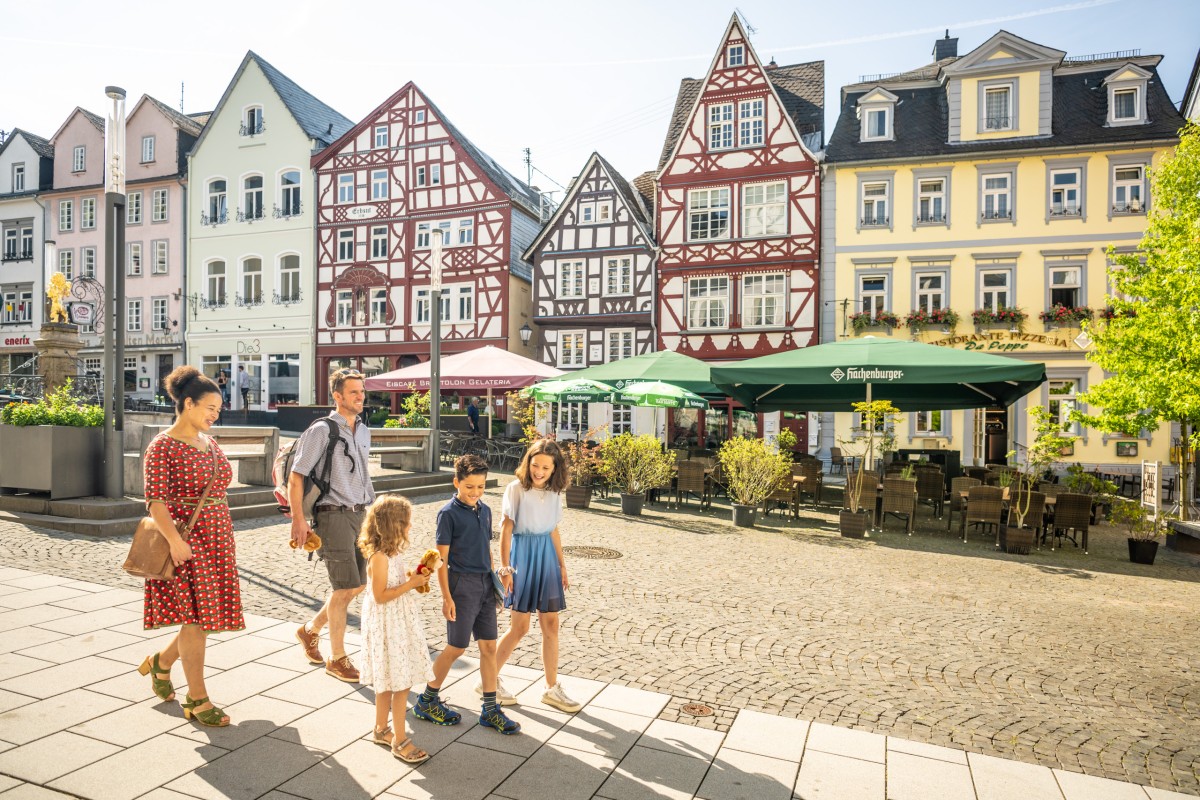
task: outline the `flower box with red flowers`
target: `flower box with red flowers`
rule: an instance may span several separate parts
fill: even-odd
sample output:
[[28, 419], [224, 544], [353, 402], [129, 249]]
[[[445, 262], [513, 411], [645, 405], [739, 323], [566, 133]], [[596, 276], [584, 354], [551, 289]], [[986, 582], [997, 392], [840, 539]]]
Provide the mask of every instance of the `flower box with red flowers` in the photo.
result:
[[1084, 306], [1074, 307], [1057, 304], [1047, 310], [1039, 313], [1039, 319], [1048, 325], [1053, 325], [1061, 327], [1068, 326], [1077, 326], [1081, 321], [1093, 319], [1093, 310]]
[[894, 313], [887, 311], [881, 311], [873, 315], [869, 312], [860, 312], [849, 315], [849, 320], [855, 331], [861, 331], [869, 327], [876, 326], [881, 326], [898, 327], [901, 322], [899, 317]]
[[905, 317], [904, 322], [906, 326], [915, 331], [932, 326], [944, 326], [953, 330], [959, 322], [959, 315], [951, 309], [945, 308], [939, 308], [931, 310], [918, 309], [911, 312]]
[[975, 310], [972, 315], [975, 325], [980, 326], [994, 324], [1008, 324], [1022, 326], [1028, 316], [1022, 309], [1013, 307], [1003, 307], [995, 309], [986, 308]]

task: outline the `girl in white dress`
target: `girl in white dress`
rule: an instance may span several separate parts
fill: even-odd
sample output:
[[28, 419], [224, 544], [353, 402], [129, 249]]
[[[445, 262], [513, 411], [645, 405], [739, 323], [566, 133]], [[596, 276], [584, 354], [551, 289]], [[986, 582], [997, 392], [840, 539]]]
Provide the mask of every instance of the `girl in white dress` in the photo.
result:
[[[403, 554], [409, 545], [412, 522], [412, 505], [407, 499], [392, 494], [379, 498], [369, 509], [357, 544], [366, 559], [369, 586], [362, 607], [361, 624], [364, 657], [361, 664], [361, 683], [370, 686], [376, 694], [376, 716], [373, 739], [376, 743], [390, 748], [395, 757], [411, 764], [423, 763], [430, 756], [404, 737], [404, 722], [410, 686], [434, 679], [414, 589], [429, 584], [430, 574], [415, 574], [407, 580]], [[394, 733], [388, 724], [389, 712], [393, 723], [401, 730]]]

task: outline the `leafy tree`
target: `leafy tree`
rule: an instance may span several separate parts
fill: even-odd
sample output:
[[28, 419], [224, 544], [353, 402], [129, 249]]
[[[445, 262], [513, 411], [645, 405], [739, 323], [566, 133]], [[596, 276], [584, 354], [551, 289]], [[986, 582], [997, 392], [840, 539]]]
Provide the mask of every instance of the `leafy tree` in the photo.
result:
[[1073, 417], [1098, 430], [1134, 435], [1169, 421], [1181, 425], [1180, 485], [1184, 493], [1180, 517], [1186, 519], [1193, 492], [1189, 467], [1190, 453], [1200, 442], [1196, 424], [1200, 423], [1200, 128], [1189, 122], [1175, 151], [1152, 174], [1152, 213], [1138, 253], [1119, 254], [1110, 246], [1111, 311], [1103, 323], [1084, 323], [1096, 346], [1088, 357], [1112, 375], [1085, 392], [1081, 399], [1100, 410], [1089, 414], [1075, 412]]

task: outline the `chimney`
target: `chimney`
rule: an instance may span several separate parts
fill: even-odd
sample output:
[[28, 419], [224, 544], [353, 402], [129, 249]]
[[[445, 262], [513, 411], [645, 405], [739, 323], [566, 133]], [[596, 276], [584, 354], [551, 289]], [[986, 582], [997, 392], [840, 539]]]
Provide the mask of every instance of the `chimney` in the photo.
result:
[[958, 41], [957, 37], [951, 39], [947, 28], [945, 38], [935, 41], [933, 52], [933, 61], [939, 61], [945, 58], [953, 57], [957, 57], [957, 45]]
[[770, 62], [766, 65], [765, 70], [774, 70], [778, 68], [778, 66], [773, 56]]

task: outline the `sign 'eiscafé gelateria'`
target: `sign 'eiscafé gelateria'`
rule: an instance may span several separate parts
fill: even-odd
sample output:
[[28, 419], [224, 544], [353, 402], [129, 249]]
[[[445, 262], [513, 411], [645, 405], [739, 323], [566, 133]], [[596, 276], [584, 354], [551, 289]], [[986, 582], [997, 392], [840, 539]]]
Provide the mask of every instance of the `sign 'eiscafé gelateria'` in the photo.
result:
[[1049, 335], [1006, 331], [993, 331], [983, 333], [953, 336], [928, 343], [944, 347], [960, 347], [966, 350], [983, 350], [997, 352], [1009, 352], [1029, 349], [1031, 346], [1035, 349], [1055, 348], [1070, 349], [1070, 340]]

